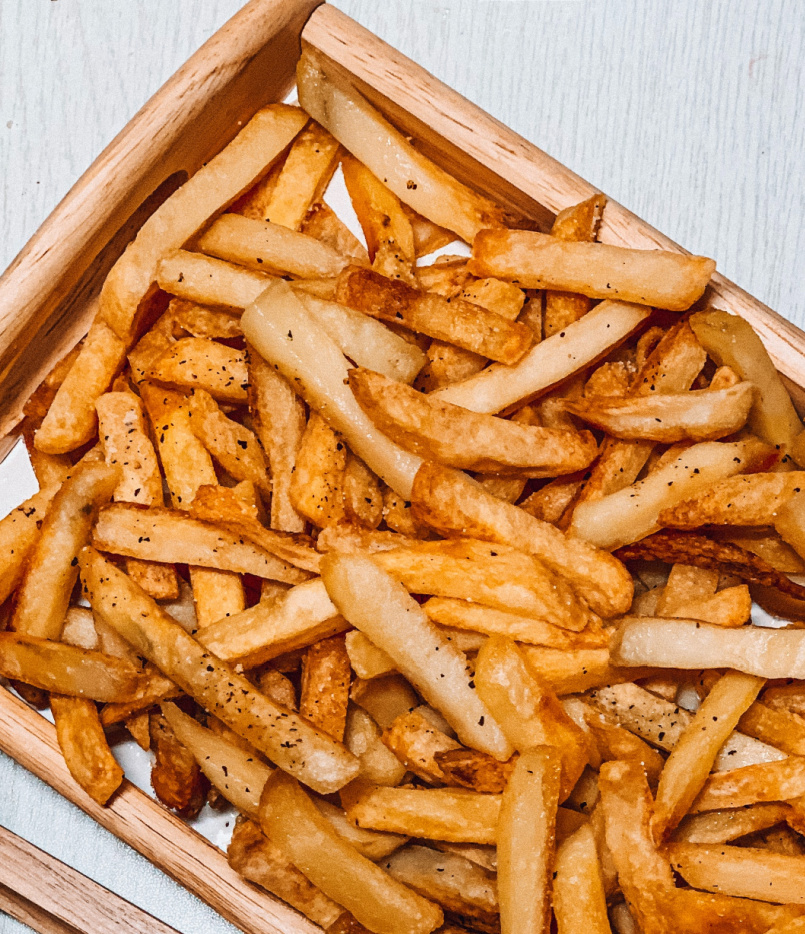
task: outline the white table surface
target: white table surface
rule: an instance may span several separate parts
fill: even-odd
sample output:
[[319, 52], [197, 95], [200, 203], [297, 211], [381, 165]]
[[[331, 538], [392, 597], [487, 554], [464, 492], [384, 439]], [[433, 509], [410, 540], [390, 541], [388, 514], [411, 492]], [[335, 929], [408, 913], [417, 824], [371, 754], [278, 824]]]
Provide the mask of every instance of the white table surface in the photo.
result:
[[[485, 109], [591, 181], [690, 250], [714, 257], [721, 271], [794, 322], [805, 326], [803, 275], [805, 192], [805, 20], [802, 0], [335, 0], [335, 4]], [[5, 267], [95, 156], [146, 100], [210, 34], [241, 6], [240, 0], [0, 0], [0, 269]], [[221, 934], [235, 929], [33, 777], [0, 753], [0, 823], [185, 932]], [[0, 934], [28, 930], [0, 914]]]

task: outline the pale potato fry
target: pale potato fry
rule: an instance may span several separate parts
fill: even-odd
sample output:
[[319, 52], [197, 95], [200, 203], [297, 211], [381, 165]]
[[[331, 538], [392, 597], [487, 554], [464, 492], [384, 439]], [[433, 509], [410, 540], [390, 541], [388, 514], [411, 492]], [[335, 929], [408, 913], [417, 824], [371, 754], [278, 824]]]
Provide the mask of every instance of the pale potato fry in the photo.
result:
[[188, 391], [198, 389], [206, 390], [217, 400], [230, 403], [243, 403], [247, 402], [248, 376], [244, 354], [220, 343], [203, 338], [188, 337], [178, 341], [154, 361], [146, 372], [147, 379]]
[[583, 541], [566, 536], [556, 528], [533, 517], [517, 507], [495, 498], [460, 472], [425, 462], [418, 471], [411, 496], [415, 516], [446, 536], [470, 536], [515, 547], [538, 558], [557, 575], [568, 580], [596, 613], [608, 617], [626, 612], [633, 599], [633, 581], [621, 562]]
[[586, 824], [562, 842], [557, 849], [552, 890], [552, 900], [557, 923], [558, 934], [611, 934], [607, 916], [606, 899], [599, 860], [593, 830]]
[[266, 785], [260, 809], [260, 822], [266, 831], [286, 852], [293, 863], [322, 891], [339, 901], [357, 921], [376, 934], [428, 934], [442, 923], [443, 915], [439, 908], [398, 882], [341, 838], [294, 779], [277, 771]]
[[803, 428], [789, 395], [762, 342], [749, 323], [739, 317], [720, 310], [712, 309], [691, 315], [690, 325], [709, 354], [719, 366], [728, 365], [741, 379], [753, 382], [759, 388], [759, 394], [749, 418], [749, 428], [768, 443], [781, 446], [786, 452]]
[[475, 691], [468, 673], [466, 657], [440, 633], [401, 585], [368, 558], [330, 553], [322, 561], [322, 577], [331, 598], [346, 619], [391, 656], [396, 666], [428, 702], [443, 714], [463, 742], [501, 759], [509, 758], [511, 746]]
[[208, 649], [221, 659], [247, 668], [254, 667], [295, 649], [303, 648], [343, 631], [347, 625], [330, 599], [321, 580], [315, 579], [293, 587], [277, 600], [267, 604], [262, 602], [240, 613], [220, 620], [204, 628], [199, 634], [199, 638]]
[[111, 752], [99, 718], [96, 703], [86, 698], [51, 694], [50, 701], [58, 742], [69, 771], [78, 784], [100, 805], [105, 805], [123, 781], [123, 771], [116, 761]]
[[179, 248], [212, 216], [228, 206], [269, 170], [272, 163], [299, 132], [307, 121], [307, 116], [301, 109], [275, 103], [257, 112], [230, 144], [198, 171], [151, 215], [108, 276], [101, 293], [99, 315], [123, 340], [128, 339], [139, 305], [155, 281], [157, 263], [166, 253]]
[[371, 715], [358, 706], [350, 705], [347, 716], [345, 735], [344, 741], [348, 749], [360, 760], [360, 780], [378, 785], [393, 787], [401, 784], [406, 776], [406, 767], [382, 740], [382, 731]]
[[291, 905], [316, 924], [328, 929], [343, 913], [343, 908], [317, 888], [291, 863], [282, 847], [270, 841], [253, 821], [239, 816], [227, 852], [228, 862], [240, 875], [262, 887]]
[[60, 386], [35, 436], [35, 446], [46, 454], [65, 454], [92, 440], [97, 430], [96, 400], [107, 390], [124, 363], [127, 349], [125, 342], [117, 336], [111, 327], [101, 319], [95, 319], [79, 353], [66, 377]]
[[200, 338], [219, 339], [229, 339], [241, 337], [242, 331], [238, 315], [226, 309], [214, 308], [177, 298], [170, 302], [168, 314], [172, 315], [176, 326], [191, 336]]
[[413, 710], [419, 704], [415, 693], [407, 681], [400, 674], [392, 674], [388, 676], [372, 680], [358, 679], [354, 680], [350, 692], [350, 699], [368, 712], [383, 730], [387, 730], [397, 718]]
[[365, 166], [352, 157], [347, 155], [341, 162], [344, 180], [356, 215], [363, 231], [373, 269], [385, 276], [414, 284], [413, 267], [416, 261], [416, 252], [412, 224], [408, 214], [403, 210], [400, 200]]
[[182, 511], [158, 507], [145, 508], [119, 502], [105, 508], [99, 515], [93, 534], [93, 545], [105, 552], [170, 563], [186, 563], [194, 566], [245, 573], [293, 584], [300, 583], [309, 578], [310, 574], [283, 561], [271, 553], [220, 526], [196, 519]]
[[726, 772], [717, 773], [710, 776], [690, 808], [690, 814], [726, 808], [744, 807], [758, 803], [792, 800], [805, 793], [805, 760], [797, 756], [791, 756], [780, 760], [752, 765]]
[[413, 477], [420, 464], [420, 459], [405, 452], [382, 435], [361, 410], [345, 382], [349, 368], [346, 358], [335, 344], [295, 297], [287, 284], [277, 283], [262, 295], [259, 301], [244, 312], [243, 327], [248, 340], [265, 359], [276, 367], [313, 408], [319, 410], [334, 430], [343, 435], [351, 450], [365, 462], [369, 468], [401, 495], [409, 497]]
[[747, 585], [738, 585], [716, 592], [720, 572], [676, 563], [672, 568], [666, 585], [658, 596], [652, 615], [664, 617], [692, 618], [727, 627], [738, 627], [749, 621], [752, 603]]
[[715, 482], [752, 468], [763, 455], [763, 443], [750, 438], [744, 441], [732, 442], [704, 442], [694, 445], [644, 479], [595, 501], [588, 501], [575, 506], [570, 533], [601, 548], [610, 550], [636, 541], [660, 529], [659, 516], [661, 512], [710, 488]]
[[451, 914], [471, 925], [484, 929], [490, 927], [495, 930], [499, 924], [497, 889], [494, 874], [459, 854], [442, 852], [419, 845], [408, 844], [381, 864], [393, 877], [426, 898], [430, 898]]
[[483, 228], [503, 224], [502, 213], [492, 202], [461, 184], [421, 153], [349, 84], [334, 73], [314, 50], [307, 47], [296, 69], [300, 103], [311, 116], [329, 130], [343, 146], [366, 166], [402, 201], [433, 222], [455, 232], [470, 244], [476, 233]]
[[327, 278], [337, 276], [350, 260], [311, 236], [291, 230], [286, 226], [230, 213], [220, 216], [197, 240], [197, 248], [204, 253], [256, 271], [272, 274], [285, 273], [301, 278]]
[[383, 734], [382, 741], [391, 750], [404, 766], [429, 784], [444, 784], [445, 775], [436, 759], [438, 753], [462, 748], [460, 744], [436, 728], [417, 711], [400, 714]]
[[717, 265], [712, 259], [657, 250], [637, 250], [601, 243], [562, 241], [552, 236], [530, 231], [488, 229], [479, 233], [474, 240], [470, 271], [477, 276], [491, 276], [514, 281], [522, 287], [579, 293], [595, 299], [616, 299], [683, 312], [700, 298]]
[[749, 706], [753, 703], [764, 683], [762, 679], [728, 670], [715, 684], [678, 740], [661, 773], [656, 797], [653, 825], [655, 837], [661, 840], [673, 830], [688, 810], [704, 784], [720, 750]]
[[602, 761], [623, 760], [635, 760], [641, 763], [652, 788], [656, 786], [665, 761], [660, 754], [641, 738], [618, 724], [616, 719], [603, 711], [593, 709], [585, 703], [583, 709], [584, 721], [592, 736], [598, 753]]
[[553, 868], [557, 812], [560, 790], [560, 762], [557, 749], [547, 746], [538, 746], [524, 752], [517, 761], [502, 799], [497, 834], [498, 882], [501, 934], [549, 934], [551, 927], [551, 884]]
[[431, 398], [370, 370], [361, 368], [349, 371], [350, 386], [358, 402], [377, 427], [403, 447], [425, 458], [453, 467], [501, 475], [512, 474], [537, 478], [558, 476], [588, 467], [598, 453], [597, 443], [591, 433], [529, 426], [488, 415], [474, 413], [460, 407]]
[[336, 295], [338, 301], [376, 318], [400, 325], [414, 331], [449, 343], [489, 358], [511, 365], [522, 359], [533, 343], [533, 334], [527, 326], [459, 298], [448, 300], [434, 293], [424, 292], [398, 280], [387, 279], [379, 273], [360, 267], [353, 266], [345, 270], [339, 277]]
[[346, 646], [352, 668], [359, 678], [369, 680], [381, 677], [396, 672], [396, 663], [384, 650], [378, 647], [361, 632], [357, 630], [347, 633], [346, 640]]
[[561, 765], [561, 786], [557, 793], [562, 801], [566, 799], [578, 781], [588, 760], [587, 745], [583, 732], [566, 713], [548, 684], [534, 671], [529, 668], [513, 641], [500, 636], [493, 636], [481, 647], [476, 664], [475, 681], [479, 695], [497, 721], [509, 741], [522, 754], [536, 746], [551, 746], [555, 748]]
[[198, 253], [176, 250], [162, 258], [157, 267], [157, 281], [160, 287], [181, 299], [206, 305], [222, 306], [233, 309], [243, 309], [253, 302], [275, 277]]
[[339, 635], [319, 641], [308, 648], [303, 659], [299, 709], [300, 714], [322, 731], [339, 741], [343, 741], [349, 698], [351, 670], [343, 636]]
[[[336, 790], [356, 776], [358, 761], [340, 744], [318, 731], [298, 716], [280, 707], [255, 690], [249, 682], [232, 667], [207, 651], [120, 572], [93, 550], [86, 548], [81, 555], [82, 577], [93, 611], [146, 656], [187, 693], [281, 768], [286, 768], [322, 794]], [[299, 746], [307, 750], [304, 758], [299, 758]]]
[[774, 903], [805, 904], [805, 886], [802, 873], [805, 862], [801, 856], [786, 856], [755, 848], [724, 845], [715, 846], [689, 843], [674, 843], [668, 848], [672, 867], [690, 884], [697, 888], [740, 897], [757, 899]]
[[369, 263], [368, 253], [365, 247], [325, 202], [319, 201], [311, 207], [304, 220], [301, 227], [302, 232], [314, 237], [331, 247], [339, 253], [350, 257], [351, 261], [359, 265], [364, 265]]
[[777, 473], [760, 473], [721, 480], [710, 489], [697, 497], [684, 501], [664, 510], [658, 520], [663, 527], [690, 529], [709, 524], [721, 525], [752, 526], [773, 525], [781, 508], [796, 494], [805, 488], [805, 470]]
[[76, 469], [54, 497], [43, 523], [38, 537], [28, 556], [23, 578], [18, 588], [11, 625], [16, 631], [45, 639], [56, 639], [60, 636], [71, 594], [78, 575], [77, 556], [90, 537], [93, 522], [99, 506], [111, 499], [118, 482], [119, 470], [100, 462], [87, 462]]
[[343, 488], [347, 456], [347, 446], [318, 412], [312, 410], [296, 456], [296, 462], [289, 488], [290, 501], [296, 511], [321, 529], [345, 519]]
[[673, 443], [685, 440], [700, 441], [717, 440], [738, 431], [745, 424], [756, 393], [754, 383], [740, 382], [736, 386], [721, 390], [707, 389], [681, 393], [621, 398], [613, 397], [596, 397], [565, 404], [567, 411], [616, 438], [631, 440], [647, 440], [668, 443]]
[[791, 807], [783, 803], [755, 804], [744, 808], [715, 810], [685, 817], [674, 834], [675, 841], [692, 843], [717, 844], [733, 841], [750, 833], [772, 827], [785, 821], [792, 813]]
[[34, 549], [40, 535], [40, 526], [59, 487], [49, 487], [41, 490], [25, 501], [0, 521], [0, 603], [4, 603], [7, 598], [18, 585], [24, 573], [28, 558]]

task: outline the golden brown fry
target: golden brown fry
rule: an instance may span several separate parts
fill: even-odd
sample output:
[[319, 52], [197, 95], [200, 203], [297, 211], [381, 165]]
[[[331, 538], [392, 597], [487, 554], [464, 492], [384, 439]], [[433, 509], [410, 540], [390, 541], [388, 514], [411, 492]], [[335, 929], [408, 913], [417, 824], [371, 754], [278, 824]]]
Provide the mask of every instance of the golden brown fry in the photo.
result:
[[597, 750], [602, 761], [623, 760], [636, 760], [644, 767], [650, 786], [655, 787], [664, 765], [664, 760], [660, 754], [641, 738], [618, 724], [615, 718], [610, 719], [605, 711], [593, 709], [585, 704], [584, 713], [584, 720], [592, 735]]
[[747, 766], [727, 772], [716, 773], [710, 776], [690, 809], [691, 813], [727, 808], [742, 807], [758, 803], [791, 800], [805, 794], [805, 760], [797, 756], [791, 756], [777, 761]]
[[791, 755], [805, 755], [805, 721], [798, 715], [782, 710], [778, 710], [755, 701], [742, 716], [738, 724], [739, 729], [746, 734], [774, 746]]
[[311, 207], [302, 224], [301, 228], [302, 232], [314, 237], [332, 248], [341, 254], [349, 257], [353, 263], [360, 265], [368, 265], [369, 261], [367, 250], [325, 202], [319, 201]]
[[17, 586], [25, 570], [28, 557], [33, 551], [40, 534], [40, 527], [58, 487], [52, 487], [41, 490], [25, 501], [0, 521], [0, 603], [3, 603]]
[[188, 818], [197, 816], [205, 801], [205, 795], [201, 780], [201, 772], [195, 758], [176, 737], [172, 727], [165, 717], [158, 712], [150, 714], [150, 728], [151, 746], [154, 751], [155, 756], [151, 772], [151, 784], [158, 799], [167, 807], [175, 810], [183, 816]]
[[171, 300], [167, 314], [171, 314], [176, 326], [193, 337], [215, 339], [219, 340], [237, 338], [242, 336], [242, 330], [240, 326], [239, 316], [225, 309], [214, 308], [177, 298]]
[[105, 727], [128, 721], [130, 717], [140, 714], [163, 701], [180, 697], [184, 692], [171, 680], [150, 665], [144, 672], [130, 698], [120, 703], [109, 703], [104, 706], [100, 715], [102, 723]]
[[386, 652], [375, 645], [361, 632], [356, 629], [346, 634], [346, 646], [351, 666], [359, 678], [370, 680], [396, 672], [396, 665], [393, 659]]
[[295, 466], [289, 488], [289, 498], [295, 510], [319, 527], [323, 528], [341, 521], [345, 515], [343, 492], [344, 473], [347, 459], [347, 449], [344, 443], [317, 411], [312, 411], [297, 452]]
[[406, 767], [382, 741], [382, 731], [371, 715], [361, 708], [350, 704], [347, 716], [345, 735], [345, 745], [360, 761], [360, 780], [382, 786], [394, 787], [402, 783], [406, 774]]
[[371, 530], [376, 529], [382, 520], [383, 506], [382, 487], [378, 477], [356, 456], [349, 451], [343, 477], [343, 497], [345, 517], [348, 522], [352, 522]]
[[369, 680], [357, 679], [353, 682], [350, 693], [350, 699], [369, 713], [382, 729], [387, 730], [397, 718], [413, 710], [418, 704], [418, 700], [411, 686], [401, 675], [392, 674], [385, 677]]
[[606, 899], [600, 864], [593, 832], [589, 825], [584, 825], [564, 841], [557, 849], [552, 890], [553, 907], [556, 917], [558, 934], [611, 934], [607, 914]]
[[430, 784], [444, 784], [444, 774], [438, 763], [436, 756], [440, 753], [450, 750], [458, 750], [462, 748], [460, 744], [436, 728], [416, 710], [398, 716], [383, 734], [382, 741], [395, 755], [405, 767]]
[[612, 661], [609, 648], [587, 648], [559, 649], [520, 643], [519, 647], [531, 668], [537, 672], [548, 682], [558, 696], [583, 692], [603, 685], [616, 684], [655, 674], [659, 670], [655, 667], [617, 667]]
[[752, 805], [748, 807], [732, 809], [715, 810], [685, 817], [674, 834], [675, 841], [695, 843], [723, 843], [732, 841], [754, 832], [778, 825], [788, 819], [792, 814], [792, 809], [788, 804], [778, 803]]
[[244, 354], [212, 340], [188, 337], [178, 341], [152, 363], [146, 373], [147, 379], [185, 390], [206, 389], [216, 400], [233, 403], [243, 403], [247, 402], [248, 376]]
[[484, 793], [499, 794], [504, 792], [516, 760], [516, 755], [503, 763], [488, 755], [473, 749], [460, 748], [435, 753], [435, 762], [442, 774], [442, 780], [444, 784]]
[[339, 741], [343, 741], [348, 707], [351, 670], [343, 636], [339, 635], [318, 642], [308, 648], [303, 659], [299, 712], [320, 730]]

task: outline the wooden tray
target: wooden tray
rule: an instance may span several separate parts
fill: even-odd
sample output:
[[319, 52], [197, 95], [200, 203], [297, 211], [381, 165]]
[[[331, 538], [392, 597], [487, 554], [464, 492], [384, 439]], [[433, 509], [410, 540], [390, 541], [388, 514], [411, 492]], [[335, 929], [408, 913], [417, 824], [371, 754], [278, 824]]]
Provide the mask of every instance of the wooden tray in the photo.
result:
[[[317, 0], [252, 0], [205, 44], [142, 109], [85, 173], [0, 279], [0, 458], [10, 450], [23, 403], [56, 360], [88, 330], [93, 301], [107, 272], [141, 224], [172, 190], [233, 138], [241, 123], [265, 104], [283, 99], [293, 87], [300, 46], [310, 46], [326, 57], [336, 80], [352, 83], [431, 158], [465, 182], [548, 229], [556, 212], [595, 193], [595, 188], [462, 97], [343, 14]], [[318, 929], [298, 913], [234, 874], [221, 851], [128, 782], [107, 808], [100, 808], [71, 780], [58, 749], [53, 726], [7, 691], [0, 690], [0, 748], [249, 934], [311, 934]], [[758, 331], [801, 409], [805, 400], [805, 334], [724, 277], [716, 275], [704, 300], [745, 317]], [[600, 239], [615, 245], [685, 251], [617, 203], [607, 203]]]

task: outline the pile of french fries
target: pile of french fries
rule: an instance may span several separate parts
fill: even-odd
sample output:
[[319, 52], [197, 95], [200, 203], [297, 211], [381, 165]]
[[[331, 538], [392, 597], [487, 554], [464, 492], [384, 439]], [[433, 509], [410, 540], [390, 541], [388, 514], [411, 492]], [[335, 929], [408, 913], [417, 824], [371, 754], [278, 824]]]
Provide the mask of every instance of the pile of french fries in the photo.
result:
[[[159, 800], [185, 817], [228, 802], [240, 812], [229, 849], [231, 866], [329, 931], [405, 934], [468, 930], [497, 934], [563, 934], [804, 931], [805, 917], [805, 587], [805, 432], [786, 390], [751, 326], [703, 299], [715, 263], [702, 257], [598, 244], [604, 197], [562, 210], [550, 232], [538, 232], [443, 172], [317, 56], [306, 51], [299, 66], [299, 106], [274, 105], [259, 111], [226, 148], [161, 205], [110, 271], [85, 341], [56, 366], [27, 405], [22, 431], [41, 490], [0, 522], [0, 674], [31, 704], [50, 707], [69, 772], [98, 803], [108, 803], [124, 778], [110, 748], [123, 729], [153, 755], [152, 785]], [[339, 166], [364, 236], [365, 247], [326, 203], [323, 195]], [[458, 240], [472, 253], [423, 259]]]

